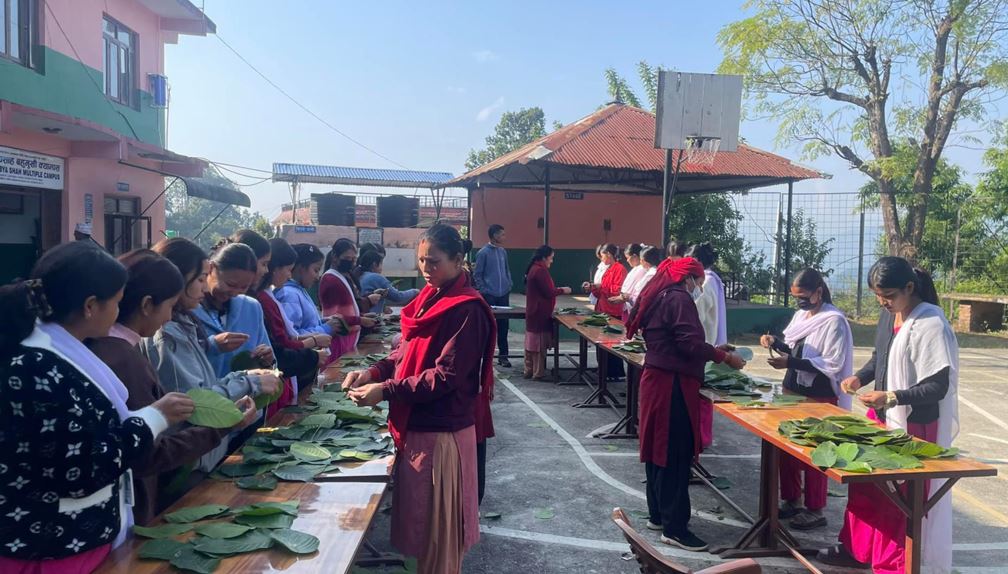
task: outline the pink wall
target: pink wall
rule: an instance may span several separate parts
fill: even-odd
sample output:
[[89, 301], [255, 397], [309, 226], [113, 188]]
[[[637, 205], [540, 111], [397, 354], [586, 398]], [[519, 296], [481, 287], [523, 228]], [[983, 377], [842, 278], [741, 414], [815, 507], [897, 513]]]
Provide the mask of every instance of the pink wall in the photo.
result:
[[[102, 39], [103, 15], [107, 14], [136, 33], [139, 39], [137, 70], [140, 88], [147, 90], [146, 74], [163, 74], [164, 66], [163, 40], [159, 17], [134, 0], [45, 0], [43, 27], [44, 32], [43, 45], [76, 59], [74, 49], [86, 65], [98, 70], [103, 70], [103, 44]], [[54, 13], [62, 28], [62, 32], [53, 17]]]
[[[66, 223], [64, 240], [70, 236], [76, 224], [84, 221], [84, 195], [88, 193], [93, 194], [93, 205], [94, 215], [92, 235], [98, 242], [104, 244], [105, 239], [104, 212], [104, 200], [106, 196], [135, 197], [140, 199], [140, 210], [145, 209], [165, 188], [165, 179], [160, 175], [121, 165], [114, 160], [83, 158], [71, 158], [67, 163], [67, 191], [64, 195], [63, 216]], [[164, 198], [162, 197], [144, 214], [151, 217], [152, 244], [164, 238], [165, 222]], [[129, 193], [117, 193], [117, 186], [119, 182], [129, 183]]]
[[14, 128], [9, 132], [0, 132], [0, 145], [43, 154], [65, 158], [70, 155], [70, 140], [37, 132]]
[[[633, 242], [661, 243], [661, 199], [657, 196], [593, 193], [584, 193], [581, 200], [564, 199], [563, 191], [551, 192], [550, 245], [557, 249], [593, 249], [598, 243], [611, 242], [621, 245]], [[506, 227], [508, 246], [521, 249], [533, 249], [542, 244], [543, 230], [537, 226], [539, 218], [543, 217], [544, 205], [544, 193], [538, 190], [481, 188], [473, 191], [471, 196], [472, 222], [471, 235], [476, 246], [484, 244], [487, 239], [486, 231], [491, 224], [497, 223]], [[603, 227], [605, 218], [611, 220], [611, 230], [607, 233]]]

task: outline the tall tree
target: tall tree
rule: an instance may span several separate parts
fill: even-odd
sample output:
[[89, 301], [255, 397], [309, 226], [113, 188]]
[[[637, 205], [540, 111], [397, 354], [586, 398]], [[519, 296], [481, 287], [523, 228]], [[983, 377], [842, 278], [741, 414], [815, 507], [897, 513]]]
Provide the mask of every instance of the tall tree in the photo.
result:
[[486, 148], [479, 150], [470, 150], [468, 158], [465, 163], [467, 169], [472, 170], [510, 152], [515, 150], [546, 134], [545, 127], [545, 114], [540, 107], [522, 108], [516, 112], [505, 112], [496, 126], [493, 133], [486, 138], [485, 142]]
[[[889, 252], [916, 259], [923, 239], [935, 172], [955, 126], [964, 120], [983, 122], [989, 117], [985, 99], [995, 90], [1008, 86], [1008, 0], [856, 0], [837, 2], [822, 0], [750, 0], [754, 15], [724, 27], [717, 38], [725, 54], [719, 72], [743, 74], [757, 114], [778, 118], [780, 140], [805, 142], [809, 157], [834, 153], [874, 181], [878, 188]], [[904, 214], [900, 212], [895, 183], [895, 139], [912, 139], [915, 152], [911, 197]]]
[[[793, 279], [803, 268], [812, 268], [821, 272], [824, 276], [829, 277], [834, 270], [825, 266], [826, 259], [832, 251], [832, 244], [836, 238], [829, 238], [824, 241], [819, 241], [817, 234], [817, 225], [814, 219], [807, 216], [803, 209], [799, 208], [792, 213], [791, 230], [791, 251], [790, 272], [787, 276]], [[787, 238], [782, 236], [777, 238], [778, 244], [784, 245]]]

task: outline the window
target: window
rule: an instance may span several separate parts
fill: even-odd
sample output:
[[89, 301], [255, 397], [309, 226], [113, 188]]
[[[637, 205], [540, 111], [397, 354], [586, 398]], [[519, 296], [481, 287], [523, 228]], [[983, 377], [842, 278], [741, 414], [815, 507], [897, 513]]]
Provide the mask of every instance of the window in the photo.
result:
[[0, 56], [16, 61], [28, 66], [32, 66], [32, 49], [34, 42], [35, 21], [37, 8], [36, 0], [0, 0]]
[[105, 87], [105, 94], [113, 100], [128, 106], [134, 105], [135, 95], [135, 77], [137, 36], [130, 30], [109, 17], [105, 16], [103, 22], [103, 67]]

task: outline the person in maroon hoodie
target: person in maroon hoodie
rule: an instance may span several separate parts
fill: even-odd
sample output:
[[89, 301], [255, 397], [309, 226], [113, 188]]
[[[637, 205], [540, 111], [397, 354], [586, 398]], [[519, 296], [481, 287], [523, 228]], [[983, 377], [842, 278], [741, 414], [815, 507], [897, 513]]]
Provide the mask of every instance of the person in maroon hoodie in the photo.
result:
[[649, 516], [646, 528], [662, 531], [660, 539], [663, 543], [698, 552], [707, 549], [707, 543], [688, 530], [691, 508], [688, 488], [692, 465], [700, 451], [699, 414], [699, 391], [706, 362], [712, 361], [740, 369], [746, 362], [727, 346], [715, 347], [707, 343], [695, 304], [705, 277], [703, 266], [696, 259], [686, 257], [673, 261], [668, 259], [660, 265], [654, 278], [648, 283], [631, 313], [627, 325], [627, 337], [631, 339], [638, 330], [642, 332], [647, 347], [639, 394], [639, 414], [640, 458], [645, 464], [647, 480], [646, 494]]
[[439, 223], [425, 231], [418, 244], [418, 264], [427, 284], [416, 298], [401, 311], [402, 341], [389, 357], [369, 369], [349, 373], [342, 384], [356, 404], [370, 407], [386, 399], [390, 404], [388, 424], [398, 452], [392, 513], [392, 543], [404, 554], [418, 557], [420, 573], [452, 574], [460, 571], [464, 553], [479, 540], [476, 441], [494, 433], [489, 423], [489, 403], [493, 395], [493, 362], [496, 327], [492, 312], [463, 269], [462, 241], [456, 229]]
[[549, 272], [555, 257], [554, 249], [547, 245], [542, 245], [536, 250], [526, 271], [526, 321], [524, 377], [536, 380], [543, 380], [548, 349], [554, 346], [552, 317], [556, 304], [556, 295], [572, 293], [571, 287], [556, 287]]

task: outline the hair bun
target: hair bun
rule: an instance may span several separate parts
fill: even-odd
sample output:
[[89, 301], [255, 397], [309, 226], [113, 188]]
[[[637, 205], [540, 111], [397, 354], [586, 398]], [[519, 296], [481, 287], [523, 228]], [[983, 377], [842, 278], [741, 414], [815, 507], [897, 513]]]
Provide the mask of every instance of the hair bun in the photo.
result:
[[43, 320], [49, 318], [52, 314], [52, 309], [47, 300], [44, 289], [43, 283], [41, 279], [31, 279], [23, 282], [27, 290], [28, 304], [28, 308]]

